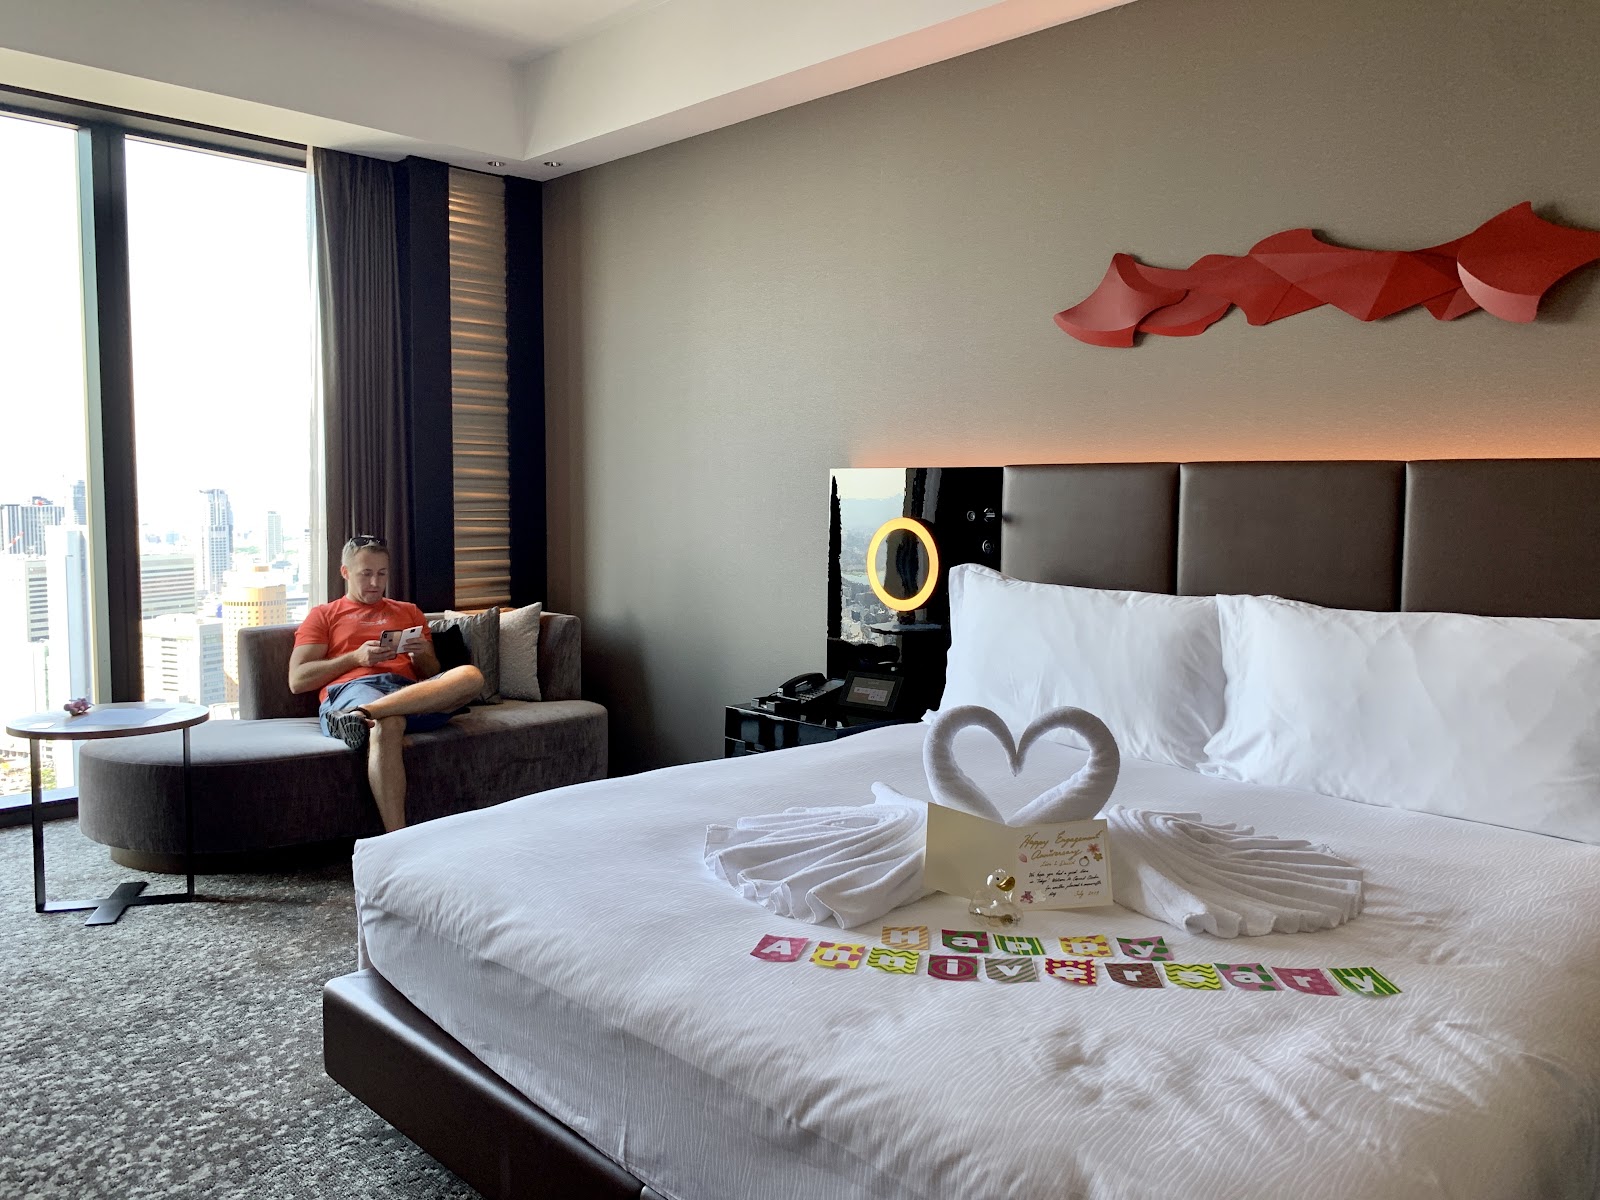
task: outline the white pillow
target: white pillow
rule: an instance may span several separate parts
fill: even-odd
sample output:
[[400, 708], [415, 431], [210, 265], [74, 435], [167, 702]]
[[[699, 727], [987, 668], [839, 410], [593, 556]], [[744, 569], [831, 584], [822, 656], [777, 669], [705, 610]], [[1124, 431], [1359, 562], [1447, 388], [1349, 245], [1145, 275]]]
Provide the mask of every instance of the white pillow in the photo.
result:
[[[1089, 710], [1106, 722], [1126, 756], [1194, 768], [1223, 717], [1223, 678], [1214, 597], [1186, 597], [1041, 584], [1012, 579], [979, 565], [953, 567], [949, 578], [952, 638], [942, 708], [974, 703], [995, 710], [1017, 734], [1042, 713], [1068, 704]], [[1063, 731], [1050, 737], [1082, 747], [1076, 735]]]
[[499, 667], [500, 695], [506, 699], [540, 701], [541, 694], [537, 670], [537, 653], [542, 607], [540, 602], [513, 609], [502, 609], [500, 617]]
[[1253, 783], [1295, 788], [1377, 805], [1421, 811], [1600, 843], [1600, 621], [1336, 610], [1272, 597], [1218, 596], [1226, 679], [1226, 721], [1208, 745], [1204, 773]]

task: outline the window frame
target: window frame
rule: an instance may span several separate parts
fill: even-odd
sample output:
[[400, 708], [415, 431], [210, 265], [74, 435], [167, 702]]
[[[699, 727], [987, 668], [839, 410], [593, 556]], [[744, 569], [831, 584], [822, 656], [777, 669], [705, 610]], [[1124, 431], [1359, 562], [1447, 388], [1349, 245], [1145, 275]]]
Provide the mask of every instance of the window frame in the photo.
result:
[[[116, 702], [143, 698], [137, 467], [135, 459], [132, 334], [125, 146], [130, 137], [307, 170], [308, 148], [304, 145], [0, 84], [0, 115], [47, 121], [75, 129], [78, 140], [78, 192], [82, 303], [84, 308], [86, 465], [89, 487], [96, 692]], [[76, 813], [76, 789], [57, 789], [46, 804], [51, 816], [70, 816]], [[0, 796], [0, 826], [14, 809], [27, 810], [29, 796]]]

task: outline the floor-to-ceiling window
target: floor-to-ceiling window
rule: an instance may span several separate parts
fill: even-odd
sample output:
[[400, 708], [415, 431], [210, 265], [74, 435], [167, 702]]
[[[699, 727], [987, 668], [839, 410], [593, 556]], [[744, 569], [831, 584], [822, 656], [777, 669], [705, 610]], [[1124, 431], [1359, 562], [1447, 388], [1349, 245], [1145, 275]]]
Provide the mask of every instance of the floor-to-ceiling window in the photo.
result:
[[127, 140], [126, 165], [144, 675], [145, 695], [210, 704], [214, 716], [233, 715], [238, 695], [237, 633], [241, 627], [299, 620], [307, 610], [310, 561], [307, 550], [311, 487], [310, 430], [313, 392], [313, 303], [309, 270], [306, 172], [284, 165], [139, 139]]
[[[307, 181], [299, 149], [44, 97], [0, 95], [0, 518], [0, 720], [58, 706], [68, 699], [177, 698], [216, 706], [213, 715], [230, 715], [238, 681], [232, 637], [241, 625], [294, 620], [303, 611], [317, 556], [305, 553], [312, 475], [314, 309], [310, 275]], [[27, 747], [0, 738], [0, 809], [27, 789]], [[75, 785], [69, 750], [47, 742], [45, 784], [70, 795]]]
[[[0, 157], [5, 183], [0, 189], [0, 715], [6, 718], [54, 707], [71, 698], [95, 693], [97, 668], [88, 458], [77, 130], [69, 125], [0, 114]], [[0, 795], [28, 788], [27, 743], [0, 736]], [[44, 743], [45, 786], [73, 786], [73, 758], [67, 743]]]

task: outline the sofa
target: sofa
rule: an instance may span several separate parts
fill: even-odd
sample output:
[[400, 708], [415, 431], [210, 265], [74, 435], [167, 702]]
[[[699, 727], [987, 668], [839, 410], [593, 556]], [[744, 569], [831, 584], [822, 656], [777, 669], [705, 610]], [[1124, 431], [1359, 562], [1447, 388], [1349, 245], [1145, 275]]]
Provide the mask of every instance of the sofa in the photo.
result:
[[[211, 720], [191, 730], [191, 779], [196, 857], [208, 872], [272, 851], [377, 835], [383, 831], [366, 780], [366, 756], [319, 732], [317, 692], [295, 695], [287, 689], [288, 666], [296, 625], [245, 628], [239, 632], [240, 720]], [[438, 730], [406, 736], [403, 751], [408, 783], [407, 820], [411, 824], [499, 803], [534, 792], [605, 777], [607, 762], [607, 710], [580, 698], [581, 622], [574, 616], [546, 612], [541, 615], [537, 667], [542, 700], [475, 705]], [[112, 848], [113, 859], [142, 870], [181, 870], [184, 835], [181, 733], [84, 742], [79, 765], [79, 827], [86, 836]]]

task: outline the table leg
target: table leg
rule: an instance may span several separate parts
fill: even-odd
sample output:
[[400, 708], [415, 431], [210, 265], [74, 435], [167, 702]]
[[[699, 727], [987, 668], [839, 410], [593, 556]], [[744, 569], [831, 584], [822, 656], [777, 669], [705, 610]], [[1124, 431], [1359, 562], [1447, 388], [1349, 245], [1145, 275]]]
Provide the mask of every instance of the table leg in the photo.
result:
[[37, 913], [44, 912], [46, 903], [42, 799], [42, 787], [39, 738], [29, 738], [31, 782], [31, 812], [35, 907]]
[[189, 899], [193, 899], [195, 892], [194, 859], [194, 836], [192, 802], [190, 779], [190, 729], [186, 726], [182, 731], [183, 755], [183, 786], [186, 842], [185, 857], [186, 881], [186, 894]]
[[141, 900], [141, 894], [147, 885], [144, 880], [119, 884], [109, 896], [98, 901], [90, 917], [83, 923], [87, 926], [96, 926], [114, 924], [118, 921], [128, 907], [141, 903], [148, 903], [150, 899], [160, 899], [158, 897]]
[[109, 896], [89, 901], [71, 900], [48, 901], [46, 897], [40, 749], [40, 739], [30, 737], [31, 803], [35, 907], [37, 913], [92, 911], [85, 924], [91, 926], [116, 924], [129, 907], [190, 901], [195, 900], [193, 814], [189, 777], [191, 759], [189, 729], [182, 729], [184, 770], [183, 775], [186, 888], [184, 892], [147, 896], [142, 894], [147, 886], [145, 880], [119, 884]]

